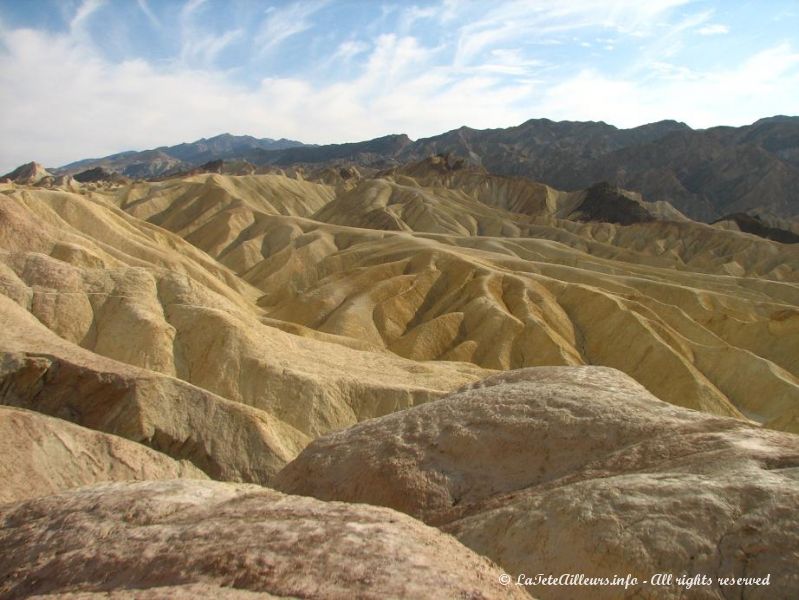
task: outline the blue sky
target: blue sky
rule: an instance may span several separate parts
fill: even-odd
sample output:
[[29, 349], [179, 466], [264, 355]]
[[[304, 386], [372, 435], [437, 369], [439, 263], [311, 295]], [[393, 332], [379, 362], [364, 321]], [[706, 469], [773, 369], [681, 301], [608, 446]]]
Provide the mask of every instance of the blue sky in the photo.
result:
[[721, 124], [741, 125], [772, 114], [799, 114], [799, 1], [649, 0], [532, 0], [500, 2], [457, 0], [404, 3], [352, 0], [259, 2], [247, 0], [0, 0], [0, 173], [31, 159], [54, 167], [75, 159], [189, 141], [223, 132], [324, 143], [354, 141], [402, 131], [415, 139], [465, 125], [478, 128], [507, 127], [535, 117], [604, 121], [624, 128], [671, 117], [698, 128]]

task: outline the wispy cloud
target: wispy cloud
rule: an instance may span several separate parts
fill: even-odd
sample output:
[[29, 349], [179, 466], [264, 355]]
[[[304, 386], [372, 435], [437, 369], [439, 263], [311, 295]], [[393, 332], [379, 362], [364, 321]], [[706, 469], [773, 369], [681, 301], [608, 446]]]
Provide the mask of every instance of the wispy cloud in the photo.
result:
[[327, 0], [319, 0], [317, 1], [303, 1], [295, 2], [279, 8], [271, 7], [266, 11], [266, 15], [254, 40], [257, 51], [263, 55], [276, 48], [286, 40], [311, 28], [312, 24], [311, 17], [327, 4]]
[[219, 54], [226, 48], [238, 40], [242, 39], [244, 31], [240, 29], [233, 29], [220, 34], [206, 33], [191, 36], [186, 40], [183, 46], [181, 56], [185, 61], [190, 62], [197, 60], [204, 64], [213, 63]]
[[[436, 51], [422, 47], [413, 37], [382, 36], [369, 53], [364, 70], [353, 79], [320, 86], [298, 77], [264, 79], [256, 90], [233, 84], [220, 73], [183, 69], [160, 70], [140, 59], [115, 65], [42, 32], [21, 30], [8, 33], [4, 41], [12, 51], [0, 64], [0, 89], [12, 89], [29, 102], [8, 104], [0, 135], [20, 142], [13, 148], [5, 143], [0, 151], [0, 164], [15, 163], [21, 154], [56, 166], [82, 156], [107, 154], [126, 148], [143, 148], [197, 138], [223, 131], [275, 137], [288, 137], [313, 142], [354, 141], [396, 131], [416, 136], [468, 123], [475, 126], [510, 125], [523, 120], [528, 113], [517, 105], [530, 91], [529, 84], [509, 84], [479, 73], [463, 77], [448, 68], [438, 68], [430, 63]], [[59, 127], [30, 127], [44, 116]], [[37, 77], [24, 76], [35, 70]], [[57, 99], [50, 91], [59, 89]]]
[[594, 28], [604, 29], [631, 35], [643, 36], [650, 35], [674, 9], [688, 4], [691, 0], [652, 0], [648, 2], [640, 2], [636, 0], [611, 0], [607, 2], [598, 2], [591, 0], [573, 0], [569, 2], [542, 0], [535, 3], [517, 1], [500, 4], [489, 11], [484, 12], [460, 27], [455, 61], [461, 65], [470, 64], [480, 57], [483, 52], [499, 45], [531, 40], [542, 43], [579, 30]]
[[[118, 3], [87, 0], [65, 13], [60, 31], [36, 26], [12, 26], [0, 6], [0, 104], [4, 117], [0, 124], [0, 173], [33, 158], [54, 166], [82, 157], [191, 140], [225, 131], [322, 143], [353, 141], [401, 131], [417, 138], [465, 125], [481, 128], [510, 126], [535, 116], [575, 120], [604, 120], [624, 127], [672, 117], [696, 126], [739, 124], [772, 114], [794, 112], [799, 94], [799, 50], [791, 43], [732, 45], [732, 35], [700, 39], [699, 34], [717, 24], [713, 0], [591, 1], [508, 1], [490, 5], [469, 0], [448, 0], [420, 5], [371, 5], [369, 17], [353, 16], [336, 3], [286, 2], [265, 13], [258, 4], [192, 0], [174, 6], [142, 0], [127, 5], [148, 17], [134, 19], [153, 43], [167, 38], [169, 53], [130, 54], [127, 43], [116, 53], [108, 52], [107, 31], [98, 27], [100, 18], [117, 16]], [[702, 53], [720, 49], [709, 61], [690, 53], [701, 45]], [[741, 29], [725, 10], [725, 21], [737, 37]], [[304, 52], [284, 52], [296, 46], [286, 40], [302, 40]]]
[[402, 11], [398, 23], [398, 31], [403, 34], [409, 34], [415, 23], [423, 20], [442, 17], [446, 9], [445, 5], [420, 7], [413, 5]]
[[185, 22], [190, 19], [202, 8], [207, 5], [207, 0], [187, 0], [181, 9], [180, 14], [181, 21]]
[[542, 60], [525, 58], [521, 50], [517, 48], [512, 49], [502, 48], [491, 50], [485, 58], [484, 62], [468, 69], [479, 72], [500, 74], [514, 76], [526, 76], [547, 64]]
[[243, 37], [244, 33], [243, 29], [238, 28], [220, 32], [209, 29], [202, 18], [204, 11], [209, 8], [207, 0], [188, 0], [182, 7], [179, 20], [181, 39], [180, 60], [183, 64], [191, 66], [211, 67], [221, 52]]
[[653, 66], [664, 61], [670, 61], [684, 49], [686, 44], [686, 37], [690, 37], [690, 33], [713, 17], [713, 10], [705, 10], [697, 12], [690, 12], [668, 23], [660, 23], [659, 34], [641, 44], [637, 53], [625, 70], [625, 77], [647, 79], [653, 71]]
[[721, 24], [711, 24], [700, 28], [696, 31], [701, 35], [708, 36], [716, 35], [725, 34], [729, 33], [729, 27], [725, 25]]
[[89, 37], [86, 31], [86, 26], [93, 15], [105, 4], [105, 0], [83, 0], [69, 23], [69, 34], [75, 39], [81, 38], [84, 41], [88, 41]]
[[331, 57], [329, 63], [334, 63], [340, 61], [346, 62], [363, 53], [369, 49], [369, 45], [364, 42], [356, 40], [346, 40], [340, 44]]
[[142, 12], [145, 15], [152, 25], [158, 28], [162, 27], [160, 20], [156, 16], [148, 4], [147, 0], [137, 0], [137, 4], [139, 8]]

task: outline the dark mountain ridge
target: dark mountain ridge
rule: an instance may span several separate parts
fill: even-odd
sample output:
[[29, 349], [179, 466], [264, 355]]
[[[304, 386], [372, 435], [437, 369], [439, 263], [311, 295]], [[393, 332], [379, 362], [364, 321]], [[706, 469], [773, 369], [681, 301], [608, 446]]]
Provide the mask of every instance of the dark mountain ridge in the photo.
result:
[[299, 142], [282, 138], [277, 140], [266, 138], [259, 139], [248, 135], [238, 136], [225, 133], [209, 138], [203, 138], [191, 143], [183, 143], [175, 146], [158, 148], [158, 150], [187, 163], [195, 164], [229, 158], [240, 158], [249, 153], [256, 150], [283, 150], [305, 145]]
[[268, 164], [282, 166], [287, 166], [295, 164], [308, 164], [323, 163], [333, 161], [346, 161], [364, 164], [368, 166], [386, 166], [406, 148], [413, 143], [406, 134], [393, 134], [362, 142], [315, 146], [303, 146], [284, 149], [276, 149], [255, 151], [248, 157], [256, 164], [263, 165]]
[[161, 177], [186, 172], [214, 160], [242, 160], [259, 167], [301, 165], [319, 166], [340, 163], [382, 169], [440, 154], [456, 155], [497, 175], [522, 176], [564, 190], [583, 190], [602, 180], [612, 185], [641, 192], [647, 201], [666, 201], [691, 218], [709, 222], [731, 213], [767, 213], [790, 219], [799, 216], [799, 117], [777, 115], [740, 127], [721, 126], [700, 130], [670, 119], [624, 130], [603, 122], [556, 121], [534, 118], [514, 127], [482, 130], [463, 127], [414, 142], [404, 134], [395, 134], [361, 142], [310, 146], [290, 140], [276, 140], [224, 134], [194, 142], [137, 153], [125, 152], [101, 159], [76, 162], [52, 171], [58, 174], [72, 173], [99, 166], [133, 178]]
[[251, 153], [264, 150], [283, 150], [305, 145], [300, 142], [286, 139], [256, 138], [248, 135], [238, 136], [225, 133], [209, 138], [202, 138], [196, 141], [141, 151], [127, 151], [100, 158], [86, 159], [76, 161], [52, 170], [56, 174], [72, 174], [98, 167], [102, 167], [126, 176], [136, 178], [150, 178], [189, 170], [215, 160], [236, 159], [245, 159]]
[[745, 127], [716, 127], [698, 131], [676, 121], [663, 121], [630, 129], [620, 129], [602, 122], [555, 122], [545, 119], [535, 119], [507, 129], [478, 130], [463, 128], [415, 142], [403, 151], [401, 159], [418, 159], [425, 155], [446, 152], [461, 155], [497, 174], [523, 176], [566, 190], [583, 189], [600, 180], [641, 192], [648, 201], [667, 201], [692, 218], [709, 221], [729, 213], [756, 210], [790, 218], [799, 215], [799, 117], [778, 117], [762, 120]]

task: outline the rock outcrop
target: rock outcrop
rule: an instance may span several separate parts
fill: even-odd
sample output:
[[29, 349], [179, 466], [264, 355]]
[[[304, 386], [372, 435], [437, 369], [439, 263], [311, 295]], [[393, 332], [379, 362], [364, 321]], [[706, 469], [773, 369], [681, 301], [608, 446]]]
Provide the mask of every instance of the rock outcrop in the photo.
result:
[[655, 221], [655, 217], [640, 203], [626, 195], [617, 187], [603, 181], [593, 185], [586, 190], [583, 198], [570, 217], [578, 221], [593, 221], [613, 223], [625, 225]]
[[32, 162], [21, 165], [14, 170], [0, 177], [0, 181], [5, 181], [20, 184], [34, 185], [40, 182], [46, 178], [51, 178], [52, 174], [46, 170], [43, 166], [35, 162]]
[[212, 598], [291, 597], [330, 599], [433, 598], [530, 598], [518, 589], [501, 587], [496, 566], [459, 544], [456, 540], [390, 509], [332, 503], [290, 496], [256, 486], [196, 481], [105, 484], [0, 507], [0, 547], [4, 548], [0, 569], [0, 596], [10, 600], [41, 594], [108, 594], [115, 598], [192, 597]]
[[[535, 368], [499, 374], [441, 400], [361, 424], [314, 441], [276, 477], [276, 488], [289, 493], [393, 507], [446, 530], [477, 552], [493, 559], [510, 574], [579, 573], [599, 577], [630, 573], [641, 581], [658, 572], [701, 573], [713, 577], [771, 576], [770, 586], [746, 588], [747, 598], [790, 598], [799, 595], [799, 576], [793, 566], [799, 558], [799, 436], [769, 431], [737, 420], [711, 416], [662, 403], [629, 378], [609, 368], [581, 367], [575, 368]], [[641, 585], [626, 590], [610, 587], [570, 587], [569, 598], [674, 598], [680, 590]], [[692, 591], [692, 598], [725, 598], [742, 588], [716, 585]], [[542, 598], [562, 598], [559, 588], [537, 587], [532, 591]]]
[[207, 475], [187, 461], [176, 461], [163, 454], [119, 437], [87, 429], [62, 420], [42, 415], [31, 411], [0, 406], [0, 504], [51, 494], [64, 490], [100, 482], [134, 480], [173, 479], [177, 478], [206, 479]]
[[113, 171], [111, 171], [103, 167], [96, 167], [94, 168], [85, 170], [73, 175], [74, 180], [83, 183], [114, 182], [128, 182], [127, 178]]
[[757, 215], [752, 215], [745, 213], [734, 213], [736, 214], [727, 215], [712, 224], [721, 228], [736, 230], [779, 242], [787, 244], [794, 244], [799, 243], [799, 234], [786, 228], [774, 227]]

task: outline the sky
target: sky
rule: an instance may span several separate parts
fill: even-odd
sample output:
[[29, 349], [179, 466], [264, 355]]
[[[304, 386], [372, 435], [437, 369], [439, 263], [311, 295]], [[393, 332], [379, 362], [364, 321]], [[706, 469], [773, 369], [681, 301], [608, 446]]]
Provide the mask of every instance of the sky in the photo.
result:
[[514, 126], [532, 118], [605, 121], [621, 128], [666, 119], [676, 119], [696, 128], [746, 124], [773, 114], [799, 115], [799, 0], [552, 0], [380, 2], [376, 0], [278, 1], [234, 0], [0, 0], [0, 174], [32, 159], [51, 167], [80, 159], [191, 141], [225, 132], [314, 143], [341, 143], [403, 132], [415, 139], [466, 126], [481, 128]]

